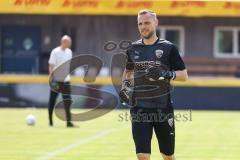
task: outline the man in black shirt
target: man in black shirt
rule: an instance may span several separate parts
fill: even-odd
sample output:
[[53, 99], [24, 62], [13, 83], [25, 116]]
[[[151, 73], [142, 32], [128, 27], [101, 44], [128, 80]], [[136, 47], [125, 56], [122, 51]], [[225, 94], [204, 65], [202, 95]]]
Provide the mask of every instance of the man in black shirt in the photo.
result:
[[175, 135], [174, 118], [172, 102], [170, 94], [171, 87], [170, 82], [171, 80], [180, 81], [186, 81], [188, 77], [187, 71], [183, 61], [179, 54], [178, 48], [170, 42], [165, 40], [159, 39], [156, 34], [156, 29], [158, 25], [158, 21], [155, 13], [148, 10], [141, 10], [138, 14], [138, 28], [142, 39], [132, 43], [131, 47], [127, 51], [127, 61], [126, 68], [123, 75], [123, 79], [122, 88], [119, 94], [121, 101], [128, 104], [132, 107], [130, 111], [132, 120], [132, 133], [136, 148], [136, 152], [138, 160], [150, 160], [151, 148], [151, 141], [153, 132], [153, 128], [158, 140], [159, 148], [164, 160], [175, 160], [174, 156], [175, 140]]

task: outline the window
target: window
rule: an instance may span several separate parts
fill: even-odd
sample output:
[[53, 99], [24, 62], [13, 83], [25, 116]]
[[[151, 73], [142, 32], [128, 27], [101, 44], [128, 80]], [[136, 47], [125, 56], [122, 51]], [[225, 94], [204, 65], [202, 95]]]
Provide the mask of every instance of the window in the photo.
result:
[[224, 58], [231, 58], [239, 57], [240, 59], [240, 28], [238, 27], [217, 27], [215, 28], [214, 37], [214, 55], [215, 57]]
[[165, 39], [171, 42], [177, 46], [180, 52], [181, 56], [185, 55], [184, 54], [185, 39], [184, 36], [184, 28], [180, 26], [161, 26], [157, 29], [159, 29], [157, 33], [160, 38]]

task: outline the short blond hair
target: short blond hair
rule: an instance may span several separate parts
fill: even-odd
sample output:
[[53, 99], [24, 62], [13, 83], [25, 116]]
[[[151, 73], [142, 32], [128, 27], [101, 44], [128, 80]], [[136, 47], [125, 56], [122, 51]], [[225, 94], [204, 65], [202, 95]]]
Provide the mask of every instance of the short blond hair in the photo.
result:
[[147, 9], [142, 9], [144, 10], [140, 10], [138, 13], [138, 17], [141, 15], [150, 14], [156, 21], [157, 19], [157, 15], [154, 11]]

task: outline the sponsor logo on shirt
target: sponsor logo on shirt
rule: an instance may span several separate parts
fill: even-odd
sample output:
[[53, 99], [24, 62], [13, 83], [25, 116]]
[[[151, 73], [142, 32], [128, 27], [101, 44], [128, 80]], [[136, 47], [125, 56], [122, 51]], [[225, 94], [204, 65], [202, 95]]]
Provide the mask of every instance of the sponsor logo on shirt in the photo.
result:
[[139, 57], [140, 56], [136, 55], [135, 54], [134, 59], [139, 59]]
[[134, 51], [135, 53], [134, 59], [139, 59], [139, 53], [140, 55], [139, 51]]

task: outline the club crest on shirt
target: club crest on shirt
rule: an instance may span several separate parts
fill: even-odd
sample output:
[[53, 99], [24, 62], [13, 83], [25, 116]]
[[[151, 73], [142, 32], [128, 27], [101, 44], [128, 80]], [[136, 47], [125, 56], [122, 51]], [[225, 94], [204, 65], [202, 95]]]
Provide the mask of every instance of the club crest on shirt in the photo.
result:
[[157, 58], [161, 58], [163, 54], [163, 50], [156, 50], [155, 53]]

